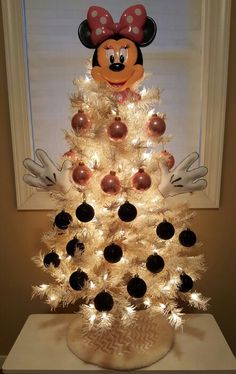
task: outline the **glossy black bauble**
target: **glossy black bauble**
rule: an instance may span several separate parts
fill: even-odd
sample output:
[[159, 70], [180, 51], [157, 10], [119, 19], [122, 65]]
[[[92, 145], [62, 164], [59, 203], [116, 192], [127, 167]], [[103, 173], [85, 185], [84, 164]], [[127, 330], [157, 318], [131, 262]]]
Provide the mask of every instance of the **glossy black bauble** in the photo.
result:
[[113, 307], [114, 302], [112, 296], [107, 292], [103, 291], [96, 295], [96, 296], [94, 299], [94, 303], [96, 310], [98, 310], [100, 312], [110, 311]]
[[82, 222], [87, 222], [91, 221], [94, 217], [95, 214], [94, 209], [93, 207], [85, 202], [82, 203], [82, 204], [77, 207], [76, 212], [76, 217]]
[[115, 263], [119, 262], [122, 257], [123, 253], [122, 249], [119, 245], [112, 243], [104, 249], [104, 258], [110, 263]]
[[190, 247], [194, 245], [195, 244], [197, 239], [195, 233], [189, 229], [185, 230], [183, 230], [179, 235], [179, 241], [182, 245], [186, 247]]
[[51, 253], [46, 254], [44, 258], [44, 266], [47, 267], [50, 265], [53, 265], [54, 267], [58, 267], [60, 263], [60, 259], [57, 253], [53, 252], [49, 252]]
[[170, 222], [164, 221], [159, 224], [158, 225], [156, 229], [156, 233], [158, 237], [162, 239], [167, 240], [173, 237], [175, 231], [174, 227]]
[[140, 298], [144, 296], [146, 292], [147, 288], [146, 284], [144, 280], [136, 276], [129, 281], [127, 285], [127, 290], [130, 296], [136, 298]]
[[54, 222], [57, 227], [64, 230], [67, 229], [72, 220], [72, 216], [67, 212], [63, 211], [56, 215]]
[[82, 271], [78, 270], [74, 272], [73, 272], [70, 277], [69, 281], [70, 285], [73, 289], [77, 291], [82, 290], [83, 286], [84, 288], [85, 281], [89, 280], [88, 279], [88, 277], [86, 273]]
[[85, 247], [83, 243], [82, 243], [75, 237], [67, 243], [66, 248], [67, 254], [73, 257], [75, 255], [75, 251], [78, 249], [81, 252], [83, 252]]
[[186, 292], [190, 291], [193, 287], [193, 281], [191, 277], [184, 273], [180, 275], [181, 283], [178, 287], [179, 291], [184, 292]]
[[129, 222], [134, 220], [136, 218], [137, 214], [137, 210], [135, 206], [127, 201], [125, 203], [121, 205], [118, 211], [118, 215], [121, 220], [125, 222]]
[[146, 265], [146, 266], [149, 271], [153, 273], [158, 273], [162, 271], [164, 267], [164, 261], [162, 257], [156, 254], [152, 255], [151, 255], [147, 258]]

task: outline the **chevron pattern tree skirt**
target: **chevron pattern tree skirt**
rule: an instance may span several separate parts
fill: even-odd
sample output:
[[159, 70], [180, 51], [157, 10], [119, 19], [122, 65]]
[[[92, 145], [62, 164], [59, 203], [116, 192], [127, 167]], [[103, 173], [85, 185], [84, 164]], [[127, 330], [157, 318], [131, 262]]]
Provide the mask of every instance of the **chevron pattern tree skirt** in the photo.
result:
[[93, 328], [87, 333], [83, 327], [83, 319], [79, 314], [68, 327], [67, 340], [68, 346], [72, 352], [85, 362], [95, 364], [104, 368], [122, 370], [126, 370], [140, 368], [150, 365], [165, 356], [172, 347], [174, 339], [174, 330], [167, 321], [164, 316], [160, 315], [151, 318], [148, 311], [138, 311], [137, 318], [131, 326], [125, 328], [119, 318], [114, 322], [112, 328], [107, 330], [97, 328]]

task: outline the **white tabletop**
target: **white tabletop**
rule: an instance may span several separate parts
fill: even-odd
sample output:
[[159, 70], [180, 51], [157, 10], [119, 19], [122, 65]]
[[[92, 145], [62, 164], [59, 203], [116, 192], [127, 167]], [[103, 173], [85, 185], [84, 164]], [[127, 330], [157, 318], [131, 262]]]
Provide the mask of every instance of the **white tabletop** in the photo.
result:
[[[33, 373], [37, 374], [41, 373], [45, 374], [54, 372], [58, 374], [63, 373], [106, 373], [118, 373], [117, 371], [105, 370], [94, 365], [86, 364], [73, 354], [68, 348], [66, 342], [66, 332], [68, 324], [77, 316], [71, 314], [35, 314], [29, 316], [7, 358], [3, 366], [3, 373]], [[172, 349], [163, 359], [147, 368], [133, 371], [140, 373], [155, 372], [167, 374], [170, 373], [209, 373], [213, 374], [217, 373], [236, 373], [236, 360], [226, 342], [213, 316], [209, 314], [190, 314], [185, 317], [183, 332], [179, 331], [176, 332], [175, 343]]]

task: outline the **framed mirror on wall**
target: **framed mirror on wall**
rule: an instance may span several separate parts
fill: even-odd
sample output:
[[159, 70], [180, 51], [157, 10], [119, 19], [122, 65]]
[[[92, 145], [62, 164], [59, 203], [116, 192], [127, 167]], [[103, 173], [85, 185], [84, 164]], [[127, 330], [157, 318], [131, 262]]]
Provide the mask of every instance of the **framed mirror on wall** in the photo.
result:
[[[158, 31], [156, 39], [144, 52], [144, 70], [152, 75], [142, 84], [146, 87], [158, 87], [161, 91], [161, 102], [155, 110], [167, 113], [168, 132], [174, 136], [169, 149], [175, 156], [177, 163], [194, 150], [200, 153], [200, 164], [208, 166], [208, 186], [206, 190], [190, 195], [190, 206], [196, 208], [219, 208], [226, 96], [230, 17], [230, 0], [141, 0], [148, 12], [157, 22]], [[26, 157], [34, 158], [36, 148], [43, 148], [55, 162], [69, 149], [64, 140], [63, 129], [70, 129], [70, 119], [73, 114], [70, 108], [69, 96], [74, 90], [73, 81], [76, 77], [86, 74], [86, 61], [92, 54], [80, 44], [77, 34], [78, 25], [86, 18], [87, 10], [94, 1], [70, 0], [66, 1], [58, 0], [39, 1], [35, 0], [2, 0], [11, 123], [17, 200], [17, 207], [22, 210], [37, 209], [50, 209], [54, 207], [48, 193], [31, 188], [22, 181], [25, 170], [22, 162]], [[97, 0], [96, 4], [105, 8], [118, 20], [124, 9], [138, 2], [131, 0], [127, 6], [127, 1], [112, 2]], [[186, 199], [186, 196], [179, 195], [178, 199]]]

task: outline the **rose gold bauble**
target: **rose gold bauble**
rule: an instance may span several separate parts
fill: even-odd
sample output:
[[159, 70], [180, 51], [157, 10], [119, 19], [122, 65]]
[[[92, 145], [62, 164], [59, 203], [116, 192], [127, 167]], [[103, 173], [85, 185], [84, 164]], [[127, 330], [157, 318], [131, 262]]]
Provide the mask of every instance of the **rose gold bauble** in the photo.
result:
[[143, 170], [145, 169], [140, 168], [138, 172], [132, 177], [132, 184], [134, 188], [140, 191], [144, 191], [150, 188], [151, 184], [151, 177]]
[[70, 150], [64, 153], [63, 156], [64, 157], [65, 157], [71, 160], [72, 161], [76, 161], [78, 159], [78, 155], [77, 151], [76, 151], [72, 149], [70, 149]]
[[148, 134], [152, 137], [157, 137], [161, 136], [165, 132], [166, 126], [164, 119], [157, 115], [158, 114], [153, 114], [149, 121], [147, 125], [147, 130]]
[[72, 117], [71, 124], [71, 125], [73, 129], [76, 133], [82, 133], [89, 129], [91, 125], [90, 119], [87, 116], [83, 111], [84, 110], [80, 110]]
[[101, 183], [101, 187], [104, 192], [113, 195], [119, 193], [121, 185], [120, 186], [120, 182], [114, 171], [112, 171], [102, 179]]
[[74, 182], [80, 185], [85, 186], [88, 182], [92, 175], [92, 171], [83, 163], [82, 162], [74, 168], [72, 175]]
[[121, 122], [121, 118], [119, 117], [115, 117], [115, 121], [111, 123], [108, 127], [107, 132], [109, 137], [112, 141], [119, 142], [125, 139], [128, 133], [128, 129], [125, 123]]
[[170, 169], [174, 166], [175, 162], [175, 160], [172, 154], [168, 152], [165, 150], [160, 153], [160, 157], [165, 163], [168, 168], [169, 169]]

